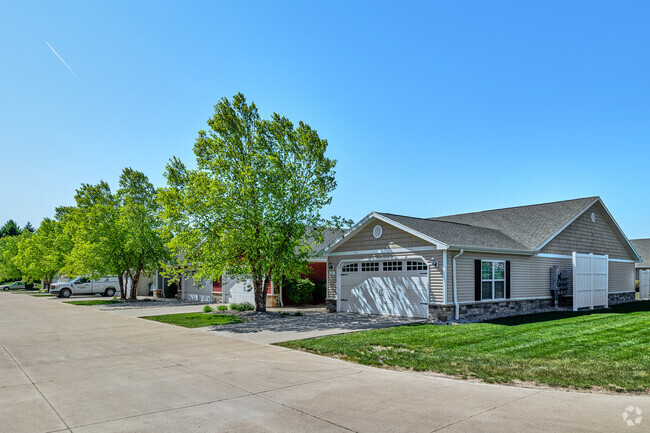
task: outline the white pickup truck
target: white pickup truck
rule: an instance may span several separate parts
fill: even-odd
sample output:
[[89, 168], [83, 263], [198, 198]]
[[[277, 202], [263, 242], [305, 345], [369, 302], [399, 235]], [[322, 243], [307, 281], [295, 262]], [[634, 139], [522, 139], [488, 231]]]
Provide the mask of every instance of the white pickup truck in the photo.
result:
[[100, 294], [103, 296], [113, 296], [119, 290], [119, 283], [117, 277], [108, 277], [94, 280], [84, 277], [78, 277], [68, 282], [55, 283], [50, 286], [49, 292], [60, 297], [67, 298], [73, 295], [79, 295]]

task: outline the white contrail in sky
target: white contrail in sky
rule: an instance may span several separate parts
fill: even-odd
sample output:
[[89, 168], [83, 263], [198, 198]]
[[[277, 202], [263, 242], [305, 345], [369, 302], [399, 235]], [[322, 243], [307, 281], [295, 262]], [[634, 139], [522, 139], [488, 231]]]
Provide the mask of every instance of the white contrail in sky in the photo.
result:
[[70, 71], [77, 79], [79, 78], [75, 72], [72, 69], [62, 58], [50, 44], [46, 41], [45, 42], [48, 46], [53, 52], [61, 61]]

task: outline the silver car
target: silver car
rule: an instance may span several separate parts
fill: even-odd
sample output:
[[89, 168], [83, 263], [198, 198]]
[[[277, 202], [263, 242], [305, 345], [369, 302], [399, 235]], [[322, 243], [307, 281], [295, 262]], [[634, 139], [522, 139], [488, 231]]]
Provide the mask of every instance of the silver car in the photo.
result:
[[8, 284], [0, 286], [0, 290], [6, 291], [18, 289], [26, 289], [28, 284], [28, 283], [21, 281], [15, 281], [15, 282]]

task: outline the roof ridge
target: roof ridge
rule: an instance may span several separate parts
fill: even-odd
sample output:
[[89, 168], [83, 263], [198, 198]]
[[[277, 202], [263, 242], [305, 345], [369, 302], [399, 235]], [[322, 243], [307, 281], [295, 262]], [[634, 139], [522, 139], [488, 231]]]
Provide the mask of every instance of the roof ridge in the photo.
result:
[[492, 209], [485, 210], [481, 211], [467, 212], [448, 215], [442, 215], [434, 217], [426, 218], [424, 219], [432, 220], [436, 220], [442, 218], [464, 215], [478, 214], [482, 213], [498, 211], [509, 210], [523, 208], [528, 208], [538, 206], [548, 205], [560, 203], [577, 202], [575, 201], [591, 199], [593, 200], [600, 199], [600, 196], [587, 196], [589, 197], [575, 198], [577, 199], [562, 200], [540, 203], [507, 207]]
[[396, 216], [406, 218], [416, 219], [428, 222], [432, 222], [450, 224], [475, 228], [475, 229], [486, 230], [499, 234], [522, 246], [526, 250], [528, 251], [528, 248], [520, 242], [515, 239], [509, 235], [498, 229], [486, 227], [463, 223], [460, 223], [452, 221], [448, 221], [416, 217], [413, 217], [405, 215], [387, 213], [375, 212], [378, 214], [383, 215], [388, 217], [392, 215], [392, 216]]

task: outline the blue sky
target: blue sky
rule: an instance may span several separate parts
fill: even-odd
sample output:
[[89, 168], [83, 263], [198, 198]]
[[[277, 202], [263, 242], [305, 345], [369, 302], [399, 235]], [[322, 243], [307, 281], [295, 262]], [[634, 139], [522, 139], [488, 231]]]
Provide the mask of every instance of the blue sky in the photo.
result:
[[[0, 15], [0, 39], [4, 48], [0, 62], [0, 146], [1, 153], [0, 222], [10, 218], [37, 224], [59, 205], [72, 203], [76, 187], [104, 179], [114, 186], [123, 166], [143, 171], [160, 187], [165, 163], [173, 154], [191, 163], [192, 145], [219, 98], [241, 92], [256, 103], [265, 117], [274, 111], [308, 123], [329, 141], [329, 155], [337, 160], [338, 187], [326, 215], [337, 214], [358, 220], [373, 210], [425, 217], [589, 196], [600, 195], [629, 238], [650, 237], [650, 200], [642, 194], [648, 190], [650, 120], [650, 2], [563, 1], [299, 2], [107, 2], [6, 2]], [[47, 40], [76, 73], [77, 79], [45, 44]]]

